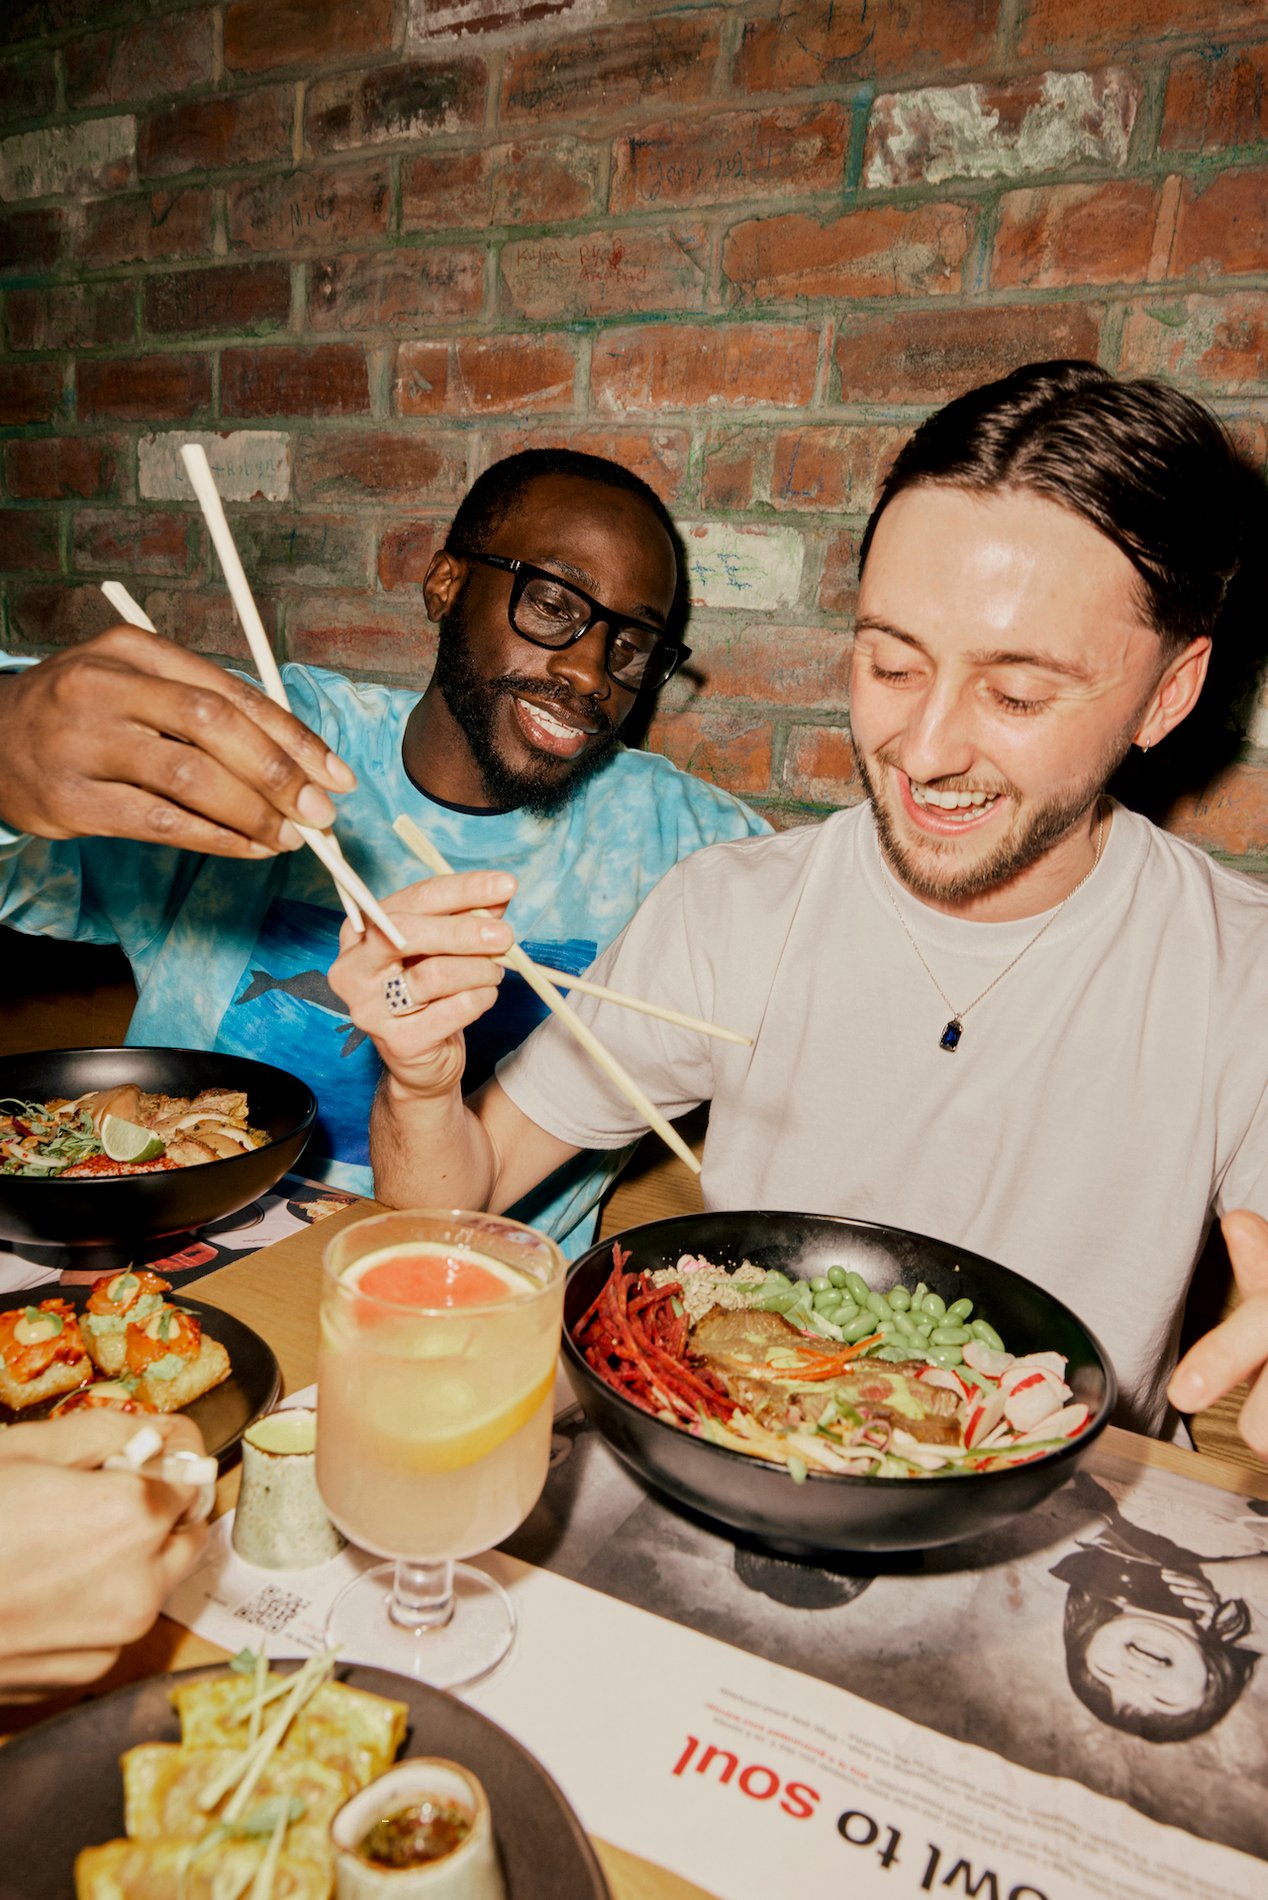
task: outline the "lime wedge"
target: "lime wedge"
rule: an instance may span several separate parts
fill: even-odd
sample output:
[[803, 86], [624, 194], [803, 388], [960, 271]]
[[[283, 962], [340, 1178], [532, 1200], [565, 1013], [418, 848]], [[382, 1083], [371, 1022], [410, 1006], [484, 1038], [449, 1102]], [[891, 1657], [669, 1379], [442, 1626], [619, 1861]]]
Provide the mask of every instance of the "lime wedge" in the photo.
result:
[[103, 1119], [101, 1130], [102, 1147], [108, 1159], [122, 1163], [139, 1163], [155, 1159], [165, 1154], [165, 1141], [151, 1130], [107, 1113]]

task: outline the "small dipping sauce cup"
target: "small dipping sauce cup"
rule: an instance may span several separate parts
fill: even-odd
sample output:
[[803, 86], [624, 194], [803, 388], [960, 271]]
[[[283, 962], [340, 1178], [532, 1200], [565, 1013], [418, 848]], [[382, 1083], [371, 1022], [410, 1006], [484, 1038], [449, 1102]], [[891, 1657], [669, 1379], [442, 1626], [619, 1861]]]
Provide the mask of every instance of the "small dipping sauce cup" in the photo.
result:
[[315, 1469], [317, 1417], [314, 1409], [297, 1407], [275, 1411], [254, 1422], [243, 1435], [241, 1484], [231, 1535], [232, 1546], [242, 1560], [266, 1569], [298, 1570], [324, 1563], [345, 1548], [346, 1540], [330, 1521], [317, 1489]]
[[[336, 1863], [336, 1900], [507, 1900], [499, 1865], [487, 1796], [478, 1778], [456, 1763], [438, 1757], [405, 1760], [350, 1798], [335, 1816], [330, 1828]], [[466, 1824], [460, 1840], [436, 1856], [407, 1864], [390, 1864], [375, 1857], [375, 1829], [386, 1819], [425, 1813], [430, 1806], [441, 1816], [436, 1836], [451, 1837], [451, 1820], [458, 1816]], [[415, 1831], [407, 1818], [393, 1831], [398, 1837], [430, 1831], [421, 1826]]]

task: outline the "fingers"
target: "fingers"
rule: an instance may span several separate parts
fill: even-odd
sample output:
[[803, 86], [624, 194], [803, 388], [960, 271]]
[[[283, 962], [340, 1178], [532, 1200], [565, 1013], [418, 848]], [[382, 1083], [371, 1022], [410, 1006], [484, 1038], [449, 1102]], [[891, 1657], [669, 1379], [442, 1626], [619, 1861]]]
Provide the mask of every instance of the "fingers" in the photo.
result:
[[0, 1657], [0, 1703], [20, 1705], [41, 1700], [63, 1690], [96, 1682], [109, 1671], [118, 1659], [119, 1648], [52, 1649], [25, 1655]]
[[1180, 1412], [1191, 1413], [1207, 1408], [1244, 1380], [1260, 1375], [1241, 1413], [1238, 1426], [1247, 1442], [1260, 1456], [1268, 1457], [1268, 1384], [1261, 1372], [1268, 1357], [1268, 1294], [1258, 1294], [1243, 1303], [1219, 1325], [1199, 1339], [1179, 1363], [1168, 1386], [1168, 1398]]
[[1221, 1227], [1240, 1292], [1244, 1298], [1259, 1293], [1268, 1293], [1268, 1220], [1249, 1209], [1232, 1210], [1222, 1218]]

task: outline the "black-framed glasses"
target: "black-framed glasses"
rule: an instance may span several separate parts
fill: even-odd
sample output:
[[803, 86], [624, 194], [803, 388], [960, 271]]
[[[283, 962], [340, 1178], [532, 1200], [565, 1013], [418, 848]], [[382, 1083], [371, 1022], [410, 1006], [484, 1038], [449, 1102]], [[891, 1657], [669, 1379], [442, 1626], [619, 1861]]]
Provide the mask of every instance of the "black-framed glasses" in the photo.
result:
[[447, 551], [460, 558], [513, 574], [507, 610], [510, 627], [521, 637], [538, 646], [558, 650], [574, 645], [600, 620], [608, 629], [604, 666], [611, 680], [630, 690], [660, 687], [691, 653], [687, 646], [667, 639], [659, 628], [618, 613], [552, 572], [518, 559], [452, 548]]

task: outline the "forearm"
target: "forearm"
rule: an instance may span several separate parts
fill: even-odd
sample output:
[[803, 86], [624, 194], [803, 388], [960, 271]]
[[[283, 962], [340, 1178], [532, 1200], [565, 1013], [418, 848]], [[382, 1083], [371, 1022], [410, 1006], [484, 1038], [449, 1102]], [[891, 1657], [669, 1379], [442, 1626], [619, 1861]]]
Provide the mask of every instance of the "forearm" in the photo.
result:
[[464, 1103], [459, 1086], [440, 1096], [423, 1096], [405, 1087], [385, 1070], [373, 1104], [370, 1127], [370, 1147], [376, 1197], [388, 1205], [400, 1207], [439, 1206], [485, 1210], [490, 1204], [497, 1178], [496, 1157], [490, 1137], [476, 1113]]

